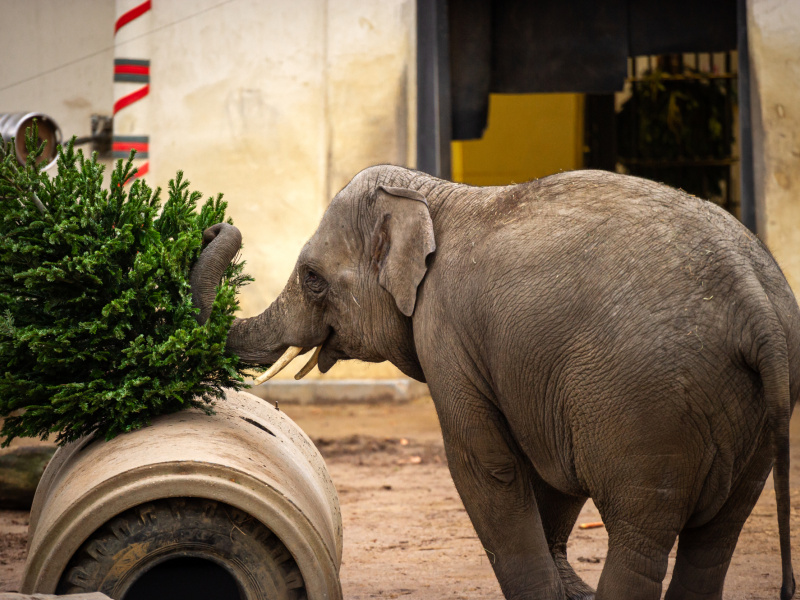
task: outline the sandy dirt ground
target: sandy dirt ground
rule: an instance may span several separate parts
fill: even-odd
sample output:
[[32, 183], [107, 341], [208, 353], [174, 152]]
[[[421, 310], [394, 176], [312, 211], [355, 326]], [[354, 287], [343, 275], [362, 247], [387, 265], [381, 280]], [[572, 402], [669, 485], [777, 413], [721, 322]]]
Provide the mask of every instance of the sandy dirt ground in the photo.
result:
[[[429, 398], [405, 404], [314, 406], [281, 406], [315, 441], [325, 457], [339, 494], [344, 522], [344, 553], [340, 576], [346, 600], [397, 598], [421, 600], [467, 599], [472, 600], [502, 598], [488, 558], [474, 532], [449, 475], [435, 412]], [[742, 533], [727, 579], [725, 598], [733, 600], [778, 598], [780, 571], [774, 492], [770, 480]], [[0, 511], [0, 592], [17, 590], [24, 565], [28, 515], [19, 511]], [[568, 546], [568, 556], [576, 570], [589, 584], [596, 586], [605, 560], [607, 536], [603, 528], [583, 530], [576, 527]], [[795, 508], [792, 512], [793, 547], [800, 548], [800, 422], [795, 417], [792, 428], [792, 497]], [[599, 514], [589, 501], [578, 520], [578, 524], [599, 521]]]

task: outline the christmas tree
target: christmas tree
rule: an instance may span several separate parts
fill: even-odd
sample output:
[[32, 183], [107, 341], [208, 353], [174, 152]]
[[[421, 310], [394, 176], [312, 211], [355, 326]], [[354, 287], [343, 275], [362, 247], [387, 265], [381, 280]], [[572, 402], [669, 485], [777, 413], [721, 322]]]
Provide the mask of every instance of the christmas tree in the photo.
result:
[[60, 444], [91, 433], [107, 438], [145, 426], [155, 416], [195, 406], [211, 413], [214, 399], [221, 398], [223, 389], [244, 387], [242, 370], [251, 367], [225, 351], [225, 341], [237, 307], [237, 290], [251, 278], [243, 274], [241, 261], [230, 266], [221, 281], [210, 318], [199, 326], [188, 283], [190, 267], [200, 254], [203, 229], [225, 219], [226, 204], [220, 196], [209, 199], [196, 211], [201, 194], [190, 190], [180, 171], [169, 184], [168, 198], [161, 207], [160, 190], [152, 190], [141, 178], [125, 185], [135, 174], [131, 159], [116, 162], [109, 189], [103, 187], [103, 166], [74, 149], [72, 141], [59, 149], [57, 175], [51, 178], [35, 163], [45, 145], [36, 146], [37, 132], [27, 138], [29, 155], [24, 166], [18, 162], [11, 144], [0, 143], [0, 416], [6, 417], [0, 434], [6, 446], [14, 437], [56, 435]]

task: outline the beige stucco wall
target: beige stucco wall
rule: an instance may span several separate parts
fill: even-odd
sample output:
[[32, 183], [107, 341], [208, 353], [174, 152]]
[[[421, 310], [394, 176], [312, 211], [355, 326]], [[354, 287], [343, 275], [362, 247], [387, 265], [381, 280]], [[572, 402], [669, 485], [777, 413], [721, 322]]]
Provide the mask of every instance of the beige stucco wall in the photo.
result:
[[71, 0], [67, 3], [56, 0], [1, 0], [0, 5], [0, 39], [2, 43], [2, 57], [0, 61], [0, 112], [36, 111], [51, 115], [60, 126], [65, 137], [90, 135], [90, 118], [93, 113], [110, 115], [112, 102], [114, 2], [106, 0]]
[[796, 0], [748, 0], [748, 29], [751, 63], [756, 202], [758, 234], [766, 241], [785, 273], [796, 294], [800, 292], [800, 3]]
[[[216, 0], [161, 0], [153, 3], [147, 49], [151, 62], [148, 129], [134, 133], [150, 136], [149, 185], [164, 187], [179, 168], [206, 197], [222, 191], [229, 202], [229, 212], [243, 234], [248, 271], [257, 281], [245, 289], [241, 299], [243, 317], [258, 313], [276, 296], [288, 278], [299, 250], [314, 230], [330, 198], [360, 170], [375, 163], [413, 164], [415, 143], [415, 0], [238, 0], [223, 2]], [[38, 109], [53, 116], [67, 135], [88, 135], [91, 113], [112, 114], [115, 3], [107, 0], [82, 0], [75, 2], [4, 0], [0, 32], [5, 48], [15, 47], [13, 60], [0, 62], [0, 112], [22, 109]], [[399, 377], [391, 365], [369, 366], [343, 362], [327, 376]]]
[[[151, 46], [152, 93], [151, 179], [162, 186], [177, 169], [183, 169], [195, 188], [208, 193], [225, 192], [231, 216], [243, 232], [248, 270], [256, 279], [242, 294], [242, 315], [257, 314], [281, 291], [303, 244], [313, 232], [331, 197], [364, 167], [382, 162], [411, 165], [415, 116], [409, 108], [414, 105], [415, 57], [413, 0], [372, 1], [368, 0], [285, 0], [275, 1], [243, 0], [218, 6], [216, 1], [193, 3], [191, 13], [208, 10], [172, 26], [186, 16], [187, 3], [162, 1], [154, 6]], [[399, 376], [390, 365], [369, 368], [352, 363], [339, 364], [328, 376]]]
[[[291, 271], [297, 252], [314, 229], [331, 196], [362, 168], [377, 163], [415, 164], [415, 0], [260, 0], [198, 1], [161, 0], [154, 2], [148, 46], [152, 63], [150, 125], [150, 167], [149, 183], [163, 187], [178, 169], [183, 169], [195, 188], [209, 195], [224, 191], [234, 220], [243, 231], [248, 269], [258, 280], [242, 294], [243, 315], [256, 314], [279, 292]], [[37, 110], [54, 116], [66, 136], [88, 134], [91, 113], [112, 114], [115, 3], [108, 0], [3, 0], [0, 30], [5, 55], [0, 63], [0, 111]], [[800, 3], [795, 0], [748, 0], [748, 12], [753, 80], [757, 204], [760, 230], [796, 290], [800, 282]], [[397, 376], [389, 365], [365, 367], [348, 363], [336, 367], [330, 376]]]

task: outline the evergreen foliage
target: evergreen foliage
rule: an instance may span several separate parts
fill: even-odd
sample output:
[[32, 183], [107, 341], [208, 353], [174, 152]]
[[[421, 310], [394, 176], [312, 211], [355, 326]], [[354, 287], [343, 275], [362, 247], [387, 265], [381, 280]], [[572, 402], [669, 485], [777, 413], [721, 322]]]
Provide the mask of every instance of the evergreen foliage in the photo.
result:
[[618, 129], [617, 133], [619, 158], [629, 173], [662, 182], [703, 198], [711, 199], [722, 194], [722, 183], [729, 174], [732, 152], [733, 110], [737, 98], [729, 79], [722, 79], [695, 69], [682, 67], [678, 73], [670, 73], [658, 68], [645, 73], [642, 81], [633, 82], [631, 96], [623, 105], [617, 119]]
[[109, 190], [103, 189], [103, 166], [75, 151], [72, 142], [59, 149], [57, 176], [51, 178], [35, 164], [45, 145], [35, 146], [36, 131], [27, 140], [30, 155], [25, 166], [19, 166], [11, 144], [0, 144], [0, 415], [6, 418], [0, 434], [6, 446], [15, 436], [46, 436], [56, 432], [60, 444], [91, 433], [107, 438], [145, 426], [153, 417], [194, 406], [211, 413], [214, 399], [222, 397], [223, 388], [244, 388], [242, 369], [251, 367], [225, 351], [225, 340], [237, 307], [237, 289], [251, 279], [242, 273], [243, 262], [230, 266], [221, 282], [210, 318], [203, 326], [197, 323], [188, 281], [189, 269], [200, 253], [204, 228], [225, 220], [226, 201], [210, 198], [196, 211], [200, 193], [190, 192], [181, 172], [169, 183], [168, 198], [161, 209], [160, 190], [152, 190], [139, 178], [128, 186], [124, 185], [135, 173], [131, 159], [116, 162]]

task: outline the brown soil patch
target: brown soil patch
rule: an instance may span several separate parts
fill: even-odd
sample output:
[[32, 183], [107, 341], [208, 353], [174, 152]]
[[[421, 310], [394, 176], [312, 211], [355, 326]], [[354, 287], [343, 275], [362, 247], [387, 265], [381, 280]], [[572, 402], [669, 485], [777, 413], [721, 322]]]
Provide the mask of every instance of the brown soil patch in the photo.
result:
[[[346, 600], [397, 598], [423, 600], [449, 599], [494, 600], [502, 597], [487, 557], [471, 525], [449, 475], [436, 416], [430, 399], [400, 405], [280, 406], [313, 438], [325, 457], [339, 494], [344, 522], [344, 554], [340, 577]], [[774, 493], [770, 480], [741, 536], [727, 580], [725, 598], [731, 600], [772, 600], [779, 596], [780, 570]], [[23, 567], [28, 516], [22, 512], [0, 511], [0, 592], [17, 590]], [[605, 560], [607, 536], [603, 528], [583, 530], [576, 528], [568, 545], [568, 554], [577, 572], [591, 585], [596, 585]], [[796, 417], [792, 427], [792, 497], [800, 501], [800, 423]], [[800, 512], [792, 511], [793, 547], [800, 548]], [[590, 501], [577, 522], [581, 523], [600, 521], [599, 515]]]
[[24, 564], [26, 553], [28, 522], [28, 513], [23, 511], [16, 511], [2, 510], [0, 514], [0, 592], [7, 591], [17, 591], [22, 574], [22, 568]]

